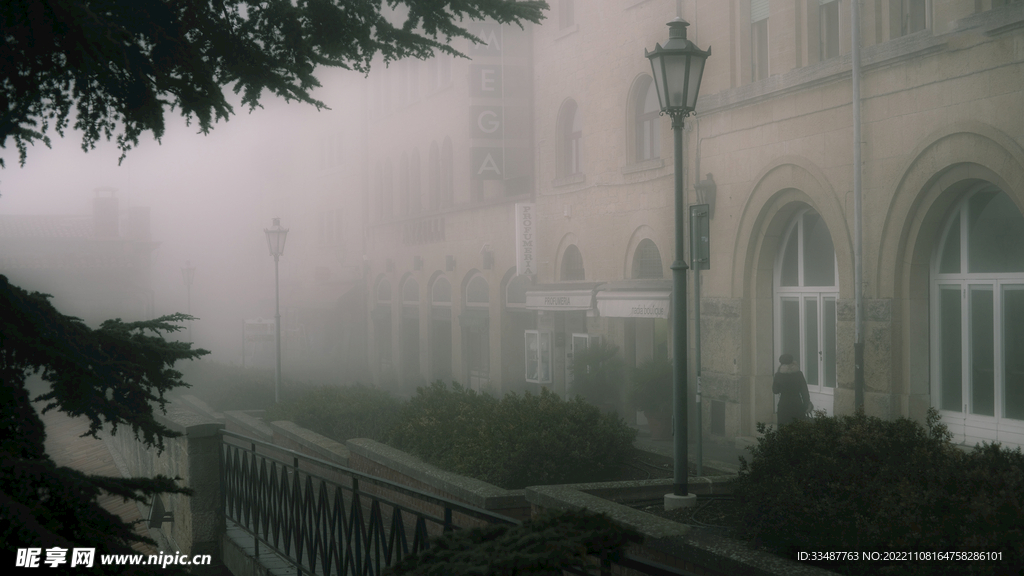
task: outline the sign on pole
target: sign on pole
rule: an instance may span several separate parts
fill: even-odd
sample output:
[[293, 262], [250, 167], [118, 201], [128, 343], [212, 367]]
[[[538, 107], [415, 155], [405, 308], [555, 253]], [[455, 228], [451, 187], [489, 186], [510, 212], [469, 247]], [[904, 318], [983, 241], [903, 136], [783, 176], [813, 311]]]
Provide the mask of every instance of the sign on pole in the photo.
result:
[[690, 246], [691, 250], [690, 259], [690, 268], [696, 270], [710, 270], [709, 208], [708, 204], [690, 205]]

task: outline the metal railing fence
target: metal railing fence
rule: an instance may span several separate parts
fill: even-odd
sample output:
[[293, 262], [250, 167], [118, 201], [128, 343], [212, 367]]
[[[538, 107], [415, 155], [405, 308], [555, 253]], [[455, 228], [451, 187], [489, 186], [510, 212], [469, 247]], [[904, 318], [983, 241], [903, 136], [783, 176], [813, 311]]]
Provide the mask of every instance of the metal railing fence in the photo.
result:
[[[256, 557], [268, 549], [290, 562], [300, 574], [377, 576], [406, 556], [429, 549], [430, 538], [452, 530], [487, 524], [520, 525], [519, 520], [461, 503], [232, 432], [222, 431], [221, 452], [221, 492], [226, 518], [254, 537]], [[631, 574], [657, 576], [693, 576], [687, 572], [639, 558], [623, 555], [614, 562], [606, 557], [594, 558], [590, 567], [565, 571], [574, 574]]]

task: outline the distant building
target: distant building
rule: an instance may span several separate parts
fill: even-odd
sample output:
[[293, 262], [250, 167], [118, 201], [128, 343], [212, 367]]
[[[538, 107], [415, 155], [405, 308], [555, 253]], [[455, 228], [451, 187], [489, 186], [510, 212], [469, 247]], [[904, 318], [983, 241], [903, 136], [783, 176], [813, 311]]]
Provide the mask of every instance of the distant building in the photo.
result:
[[54, 295], [52, 302], [61, 313], [81, 318], [93, 326], [113, 317], [128, 321], [151, 319], [153, 315], [153, 296], [151, 276], [151, 254], [158, 244], [150, 240], [149, 207], [122, 208], [113, 189], [98, 189], [93, 202], [93, 213], [89, 215], [0, 215], [0, 274], [6, 275], [10, 282], [25, 289]]
[[[669, 120], [660, 116], [644, 51], [665, 40], [678, 3], [667, 0], [592, 2], [558, 0], [542, 26], [469, 25], [485, 45], [454, 45], [473, 60], [438, 58], [375, 68], [367, 82], [363, 124], [367, 140], [363, 169], [368, 356], [375, 383], [409, 392], [418, 383], [440, 378], [498, 392], [551, 388], [572, 395], [571, 357], [598, 337], [618, 345], [628, 365], [669, 351], [670, 265], [674, 258], [673, 145]], [[986, 0], [877, 0], [861, 6], [861, 97], [866, 406], [868, 415], [922, 419], [929, 406], [939, 409], [959, 442], [986, 440], [1024, 446], [1024, 70], [1024, 2]], [[771, 379], [781, 353], [793, 354], [810, 382], [814, 404], [832, 414], [853, 413], [854, 270], [852, 65], [849, 0], [702, 0], [684, 3], [691, 41], [711, 48], [695, 116], [688, 119], [685, 135], [685, 203], [710, 205], [710, 269], [702, 273], [703, 436], [725, 442], [755, 435], [757, 422], [775, 422]], [[624, 382], [618, 409], [633, 419]]]

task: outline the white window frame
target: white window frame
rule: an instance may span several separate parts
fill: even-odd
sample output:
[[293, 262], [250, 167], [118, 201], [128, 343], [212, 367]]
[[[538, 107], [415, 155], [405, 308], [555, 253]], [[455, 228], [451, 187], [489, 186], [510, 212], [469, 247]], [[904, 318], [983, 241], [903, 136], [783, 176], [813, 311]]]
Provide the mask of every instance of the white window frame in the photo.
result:
[[[550, 331], [526, 330], [524, 334], [525, 353], [525, 378], [527, 382], [547, 384], [552, 382], [552, 367], [551, 363], [552, 341], [552, 335]], [[531, 379], [531, 357], [537, 367], [535, 377]], [[537, 345], [531, 350], [531, 336]]]
[[[824, 409], [829, 416], [833, 414], [834, 393], [839, 384], [828, 386], [824, 384], [826, 369], [825, 347], [827, 339], [825, 335], [825, 300], [833, 300], [837, 314], [839, 297], [838, 280], [838, 261], [834, 262], [834, 277], [832, 286], [805, 286], [804, 273], [803, 234], [804, 218], [811, 209], [807, 207], [797, 212], [786, 226], [776, 253], [773, 277], [774, 357], [778, 358], [782, 353], [794, 353], [783, 349], [783, 322], [782, 305], [784, 301], [798, 300], [799, 346], [800, 368], [806, 375], [808, 371], [807, 342], [807, 301], [816, 301], [817, 350], [816, 364], [818, 379], [816, 384], [807, 384], [816, 409]], [[797, 235], [797, 263], [798, 281], [797, 286], [781, 286], [784, 252], [793, 233]], [[834, 318], [833, 324], [836, 328], [835, 342], [838, 347], [838, 319]], [[833, 351], [833, 357], [838, 364], [838, 349]], [[838, 376], [838, 365], [835, 369]]]
[[[939, 412], [957, 442], [971, 445], [985, 441], [1024, 446], [1024, 419], [1006, 418], [1004, 398], [1006, 391], [1005, 356], [1005, 338], [1003, 307], [1006, 292], [1010, 290], [1024, 290], [1024, 272], [969, 272], [969, 231], [967, 210], [970, 200], [976, 193], [994, 188], [991, 184], [983, 183], [971, 189], [952, 209], [943, 226], [932, 256], [930, 268], [930, 297], [929, 308], [931, 329], [929, 334], [931, 375], [930, 382], [931, 403]], [[993, 415], [974, 414], [971, 375], [973, 368], [971, 290], [980, 289], [991, 290], [993, 313]], [[940, 290], [958, 286], [961, 296], [960, 316], [961, 346], [961, 389], [960, 410], [944, 410], [942, 402], [942, 338]], [[960, 271], [956, 273], [938, 273], [942, 252], [955, 221], [959, 223], [960, 243]]]

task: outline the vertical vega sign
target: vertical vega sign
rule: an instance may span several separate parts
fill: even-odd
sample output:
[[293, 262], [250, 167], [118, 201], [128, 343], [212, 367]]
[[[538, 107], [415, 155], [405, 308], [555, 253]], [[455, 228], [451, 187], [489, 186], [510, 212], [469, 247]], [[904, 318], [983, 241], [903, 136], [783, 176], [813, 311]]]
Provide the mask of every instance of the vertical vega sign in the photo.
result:
[[535, 258], [537, 245], [536, 240], [535, 203], [516, 203], [516, 242], [517, 264], [517, 274], [521, 275], [528, 274], [536, 274], [536, 262]]

